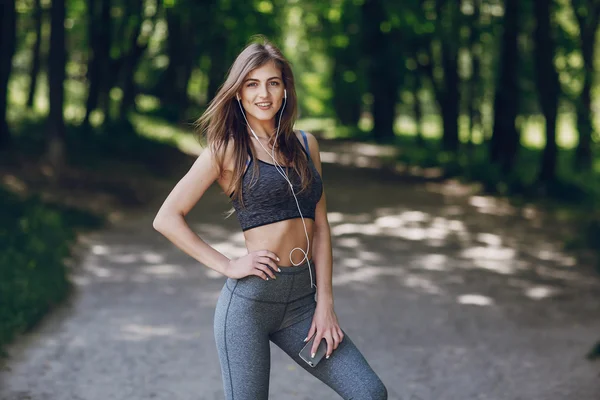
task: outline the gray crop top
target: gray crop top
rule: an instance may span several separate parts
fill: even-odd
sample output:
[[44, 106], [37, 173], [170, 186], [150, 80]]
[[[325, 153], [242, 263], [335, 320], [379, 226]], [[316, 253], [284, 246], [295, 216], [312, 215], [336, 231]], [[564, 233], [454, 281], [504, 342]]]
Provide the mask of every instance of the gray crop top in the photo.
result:
[[[274, 165], [258, 159], [259, 177], [252, 179], [252, 174], [247, 174], [254, 159], [251, 155], [242, 179], [242, 194], [245, 207], [243, 209], [238, 201], [232, 198], [232, 203], [243, 231], [284, 220], [295, 218], [300, 218], [297, 205], [288, 183], [279, 173]], [[322, 195], [323, 190], [321, 177], [315, 167], [310, 156], [307, 138], [304, 132], [300, 131], [303, 137], [305, 146], [304, 150], [308, 158], [308, 165], [311, 171], [313, 178], [307, 189], [300, 193], [301, 183], [299, 175], [292, 169], [288, 169], [288, 177], [292, 183], [302, 214], [304, 218], [315, 219], [315, 208]]]

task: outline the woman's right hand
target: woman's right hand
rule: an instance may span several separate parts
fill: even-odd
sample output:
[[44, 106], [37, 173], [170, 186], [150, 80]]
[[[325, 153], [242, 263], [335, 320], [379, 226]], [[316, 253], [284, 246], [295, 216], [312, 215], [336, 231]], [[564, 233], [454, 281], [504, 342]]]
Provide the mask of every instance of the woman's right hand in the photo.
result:
[[281, 271], [275, 262], [280, 260], [273, 252], [266, 250], [258, 250], [239, 258], [230, 260], [225, 275], [228, 277], [234, 279], [238, 279], [246, 277], [246, 276], [255, 275], [265, 280], [276, 279], [276, 277], [273, 271]]

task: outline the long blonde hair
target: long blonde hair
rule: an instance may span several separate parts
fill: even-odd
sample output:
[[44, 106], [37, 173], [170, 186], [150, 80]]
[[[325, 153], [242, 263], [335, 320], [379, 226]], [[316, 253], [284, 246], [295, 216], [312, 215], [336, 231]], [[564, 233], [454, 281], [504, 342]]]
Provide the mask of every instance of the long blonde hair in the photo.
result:
[[[196, 122], [201, 138], [205, 138], [207, 144], [216, 157], [220, 176], [224, 171], [225, 150], [232, 139], [234, 144], [233, 149], [234, 169], [229, 192], [233, 189], [233, 198], [243, 205], [242, 192], [243, 177], [247, 158], [249, 151], [256, 158], [250, 143], [250, 136], [247, 131], [246, 123], [236, 100], [236, 93], [240, 90], [244, 80], [250, 72], [270, 62], [274, 62], [276, 66], [280, 68], [284, 86], [287, 91], [287, 101], [283, 113], [279, 110], [275, 118], [281, 115], [280, 129], [276, 145], [286, 164], [290, 166], [301, 178], [301, 191], [306, 189], [312, 179], [312, 175], [308, 165], [308, 160], [293, 129], [297, 116], [297, 99], [293, 74], [290, 64], [284, 57], [279, 49], [263, 37], [259, 37], [257, 41], [250, 44], [239, 54], [229, 70], [226, 79], [204, 113]], [[258, 163], [254, 162], [253, 175], [258, 177]]]

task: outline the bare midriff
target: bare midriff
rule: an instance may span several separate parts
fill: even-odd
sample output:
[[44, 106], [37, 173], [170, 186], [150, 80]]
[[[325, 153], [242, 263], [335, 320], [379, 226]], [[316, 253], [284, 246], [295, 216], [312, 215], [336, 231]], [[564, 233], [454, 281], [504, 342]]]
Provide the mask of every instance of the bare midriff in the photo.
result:
[[[250, 229], [244, 232], [244, 235], [248, 252], [260, 250], [269, 250], [276, 254], [281, 260], [278, 265], [282, 268], [301, 264], [307, 260], [304, 259], [307, 248], [306, 234], [302, 223], [302, 219], [298, 218], [294, 218], [265, 225]], [[314, 220], [310, 218], [304, 218], [308, 235], [310, 242], [310, 246], [307, 259], [311, 260], [312, 254], [313, 230]], [[302, 251], [297, 249], [290, 255], [291, 251], [298, 246]]]
[[[307, 260], [312, 260], [312, 252], [314, 220], [310, 218], [303, 218], [306, 225], [306, 231], [305, 232], [301, 217], [296, 218], [290, 219], [264, 225], [244, 231], [245, 242], [248, 252], [260, 250], [268, 250], [276, 254], [280, 259], [278, 266], [282, 268], [301, 264]], [[216, 180], [226, 194], [229, 189], [229, 185], [231, 181], [233, 164], [231, 160], [225, 161], [225, 171], [222, 177]], [[259, 156], [259, 160], [269, 163], [273, 160], [266, 160], [271, 156], [258, 146], [253, 146], [255, 151]], [[310, 246], [305, 260], [305, 254], [307, 247], [306, 233], [307, 233], [309, 238]], [[292, 250], [298, 247], [303, 250], [295, 250], [290, 254]]]

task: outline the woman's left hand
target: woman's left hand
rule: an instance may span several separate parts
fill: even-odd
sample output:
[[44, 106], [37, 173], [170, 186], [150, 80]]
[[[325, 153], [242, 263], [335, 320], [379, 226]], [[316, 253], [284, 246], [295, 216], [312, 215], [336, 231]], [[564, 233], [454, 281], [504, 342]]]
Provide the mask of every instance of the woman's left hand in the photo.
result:
[[317, 305], [309, 332], [305, 342], [315, 335], [315, 339], [312, 346], [311, 355], [313, 358], [323, 337], [326, 338], [327, 346], [326, 358], [329, 358], [332, 352], [338, 347], [344, 336], [342, 330], [339, 326], [337, 318], [332, 305], [324, 304], [320, 306], [318, 302]]

